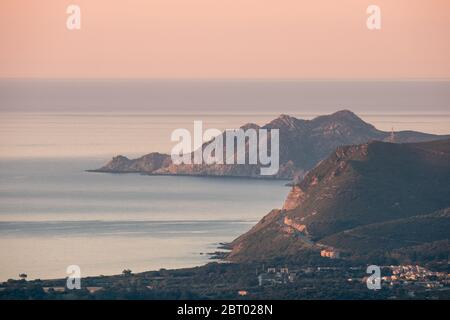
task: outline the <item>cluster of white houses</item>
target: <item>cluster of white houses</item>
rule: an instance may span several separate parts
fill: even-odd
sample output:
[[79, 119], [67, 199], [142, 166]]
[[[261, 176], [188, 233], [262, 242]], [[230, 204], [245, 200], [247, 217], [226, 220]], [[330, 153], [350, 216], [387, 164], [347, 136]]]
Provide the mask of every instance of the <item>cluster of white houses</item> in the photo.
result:
[[268, 267], [267, 272], [259, 274], [258, 276], [258, 280], [259, 286], [267, 285], [281, 284], [285, 284], [289, 282], [293, 282], [295, 279], [296, 273], [292, 272], [291, 271], [290, 273], [288, 268], [280, 268], [278, 272], [275, 268], [269, 268]]
[[340, 253], [337, 251], [333, 249], [323, 249], [325, 250], [321, 250], [321, 255], [322, 257], [326, 257], [332, 259], [336, 259], [340, 258]]

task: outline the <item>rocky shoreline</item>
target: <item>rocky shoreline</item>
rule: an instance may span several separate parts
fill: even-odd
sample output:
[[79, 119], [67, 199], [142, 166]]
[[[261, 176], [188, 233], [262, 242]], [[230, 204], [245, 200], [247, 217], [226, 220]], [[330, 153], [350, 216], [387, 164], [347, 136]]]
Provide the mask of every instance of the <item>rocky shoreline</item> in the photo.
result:
[[[122, 155], [116, 156], [101, 168], [86, 171], [90, 172], [113, 173], [140, 173], [149, 175], [189, 176], [212, 177], [231, 177], [261, 179], [274, 179], [299, 181], [313, 168], [321, 161], [330, 155], [337, 148], [344, 145], [353, 145], [365, 143], [376, 140], [399, 143], [422, 142], [450, 138], [450, 136], [436, 135], [412, 131], [386, 132], [377, 129], [372, 125], [365, 122], [351, 111], [343, 110], [331, 114], [317, 117], [311, 120], [304, 120], [286, 115], [282, 115], [261, 127], [255, 124], [246, 124], [240, 129], [252, 128], [268, 130], [277, 129], [280, 137], [279, 156], [279, 169], [276, 175], [266, 176], [259, 174], [262, 166], [258, 164], [182, 164], [174, 165], [169, 154], [153, 152], [135, 159], [130, 159]], [[249, 148], [247, 141], [245, 148], [247, 156]], [[206, 142], [201, 148], [207, 147], [210, 142]], [[225, 157], [236, 157], [235, 153]], [[226, 154], [226, 145], [224, 145], [224, 154]]]

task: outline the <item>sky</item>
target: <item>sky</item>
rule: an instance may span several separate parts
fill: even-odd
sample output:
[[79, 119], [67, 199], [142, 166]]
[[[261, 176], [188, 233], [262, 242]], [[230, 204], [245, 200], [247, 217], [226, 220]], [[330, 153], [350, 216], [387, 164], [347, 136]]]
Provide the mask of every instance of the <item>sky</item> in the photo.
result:
[[[1, 0], [0, 5], [0, 78], [189, 78], [326, 79], [381, 79], [450, 78], [450, 0], [318, 0], [312, 1], [290, 0], [136, 0], [119, 1], [93, 0]], [[66, 9], [72, 3], [81, 8], [81, 30], [66, 29]], [[381, 30], [370, 30], [366, 27], [367, 7], [373, 3], [381, 8]]]

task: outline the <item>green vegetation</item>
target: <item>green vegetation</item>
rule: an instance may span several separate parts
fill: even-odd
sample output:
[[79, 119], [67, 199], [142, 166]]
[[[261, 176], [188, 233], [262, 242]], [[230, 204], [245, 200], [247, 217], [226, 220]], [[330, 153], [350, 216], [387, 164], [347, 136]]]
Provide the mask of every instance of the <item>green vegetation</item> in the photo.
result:
[[[450, 299], [450, 291], [448, 286], [432, 290], [416, 284], [388, 286], [384, 285], [380, 291], [368, 290], [365, 281], [367, 265], [359, 265], [352, 261], [340, 259], [333, 260], [321, 257], [317, 251], [306, 250], [297, 256], [290, 259], [277, 259], [256, 263], [235, 264], [231, 263], [210, 263], [204, 266], [186, 269], [153, 271], [135, 274], [82, 278], [82, 290], [64, 290], [66, 279], [42, 281], [11, 280], [0, 285], [0, 299], [159, 299], [404, 299], [417, 298], [430, 299], [434, 298]], [[265, 272], [269, 267], [278, 269], [287, 267], [295, 276], [292, 282], [259, 286], [257, 275]], [[237, 295], [240, 289], [249, 292], [246, 296]], [[388, 275], [387, 271], [383, 270], [382, 275]]]
[[[304, 179], [294, 187], [289, 198], [288, 210], [274, 210], [261, 220], [254, 228], [231, 243], [232, 251], [227, 258], [236, 262], [255, 261], [275, 257], [293, 257], [306, 248], [333, 248], [347, 257], [363, 263], [407, 263], [413, 261], [419, 263], [443, 265], [448, 261], [450, 232], [450, 139], [439, 141], [409, 144], [395, 144], [376, 141], [361, 145], [340, 147], [329, 157], [308, 173]], [[428, 254], [430, 247], [438, 247], [438, 254], [434, 256]]]

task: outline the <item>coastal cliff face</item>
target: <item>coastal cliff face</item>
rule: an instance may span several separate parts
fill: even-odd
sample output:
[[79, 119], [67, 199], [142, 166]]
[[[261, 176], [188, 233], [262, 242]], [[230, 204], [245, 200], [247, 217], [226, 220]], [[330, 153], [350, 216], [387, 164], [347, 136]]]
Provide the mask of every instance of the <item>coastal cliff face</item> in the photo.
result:
[[[363, 121], [351, 111], [343, 110], [330, 115], [320, 116], [311, 120], [302, 120], [286, 115], [282, 115], [262, 127], [251, 123], [244, 125], [242, 129], [252, 128], [256, 130], [262, 129], [279, 129], [280, 137], [280, 169], [276, 175], [270, 176], [260, 176], [260, 165], [197, 165], [191, 164], [173, 165], [169, 154], [152, 153], [136, 159], [129, 159], [123, 156], [114, 157], [110, 162], [101, 168], [93, 171], [117, 173], [138, 172], [147, 174], [172, 175], [219, 176], [286, 179], [301, 179], [307, 171], [314, 167], [317, 163], [325, 158], [338, 147], [344, 145], [359, 144], [374, 140], [387, 141], [391, 139], [391, 133], [378, 130], [373, 126]], [[411, 131], [395, 132], [395, 142], [417, 142], [444, 139], [444, 136], [440, 136]], [[204, 148], [208, 143], [203, 144]]]
[[296, 169], [292, 162], [288, 162], [279, 166], [279, 170], [276, 175], [268, 176], [260, 175], [260, 165], [223, 165], [219, 164], [213, 165], [202, 165], [186, 164], [176, 165], [172, 164], [166, 167], [163, 167], [153, 172], [153, 174], [166, 175], [181, 175], [204, 176], [233, 177], [259, 178], [270, 179], [291, 179], [296, 173]]
[[133, 172], [148, 173], [152, 173], [162, 168], [168, 167], [172, 163], [171, 158], [169, 155], [158, 153], [151, 153], [136, 159], [129, 159], [126, 157], [120, 155], [115, 157], [103, 167], [93, 171], [101, 172], [122, 173]]
[[137, 159], [129, 159], [123, 156], [116, 156], [108, 163], [100, 169], [90, 170], [94, 172], [117, 173], [138, 173], [158, 175], [212, 176], [223, 177], [238, 177], [255, 178], [278, 179], [289, 179], [295, 175], [296, 169], [291, 161], [281, 165], [277, 174], [273, 176], [260, 176], [260, 167], [257, 165], [207, 165], [185, 164], [177, 165], [173, 164], [169, 155], [157, 154], [153, 153]]
[[291, 190], [288, 194], [287, 198], [283, 205], [282, 209], [285, 210], [291, 210], [297, 207], [301, 202], [304, 197], [304, 193], [302, 189], [297, 185], [294, 185]]
[[289, 217], [286, 221], [286, 212], [282, 210], [274, 209], [257, 223], [251, 230], [234, 240], [229, 246], [232, 250], [228, 253], [226, 259], [235, 262], [244, 262], [262, 260], [283, 256], [294, 255], [301, 250], [314, 248], [314, 244], [300, 231], [296, 224], [289, 223]]
[[281, 210], [274, 210], [261, 220], [254, 228], [231, 243], [231, 251], [227, 258], [232, 261], [249, 261], [275, 257], [294, 255], [305, 248], [335, 248], [341, 251], [363, 255], [381, 249], [380, 245], [384, 245], [392, 251], [411, 247], [424, 248], [440, 241], [448, 241], [450, 237], [450, 218], [448, 212], [450, 205], [450, 139], [425, 143], [397, 144], [381, 142], [372, 142], [364, 144], [340, 147], [312, 170], [298, 183], [292, 188]]

